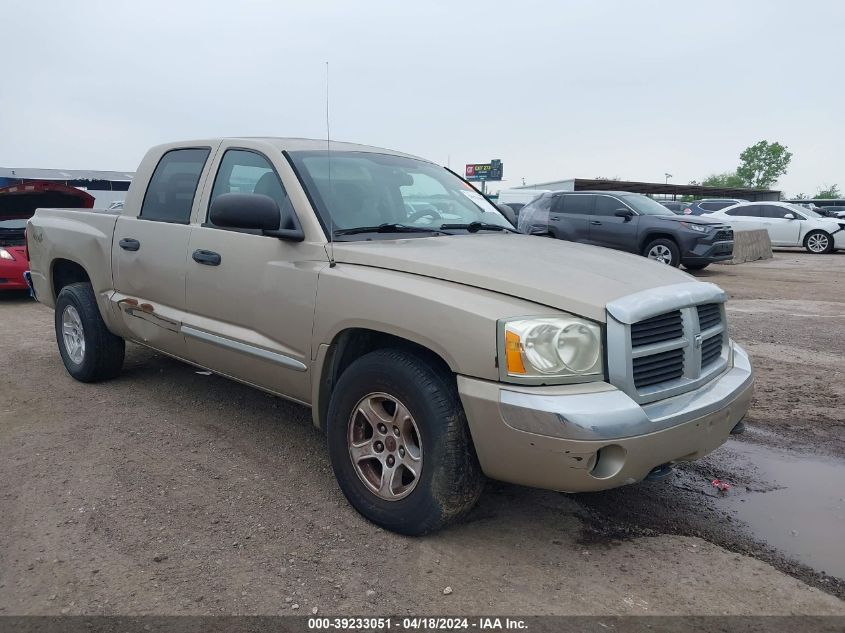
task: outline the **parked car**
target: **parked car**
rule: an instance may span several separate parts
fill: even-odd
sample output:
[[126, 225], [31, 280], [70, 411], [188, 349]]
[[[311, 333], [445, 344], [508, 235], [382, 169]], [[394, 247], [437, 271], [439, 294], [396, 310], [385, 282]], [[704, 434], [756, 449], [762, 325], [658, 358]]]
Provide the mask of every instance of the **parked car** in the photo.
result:
[[679, 215], [683, 214], [684, 209], [690, 205], [688, 203], [680, 201], [660, 200], [659, 203], [674, 213]]
[[816, 212], [825, 217], [841, 218], [845, 218], [845, 206], [838, 205], [834, 206], [822, 206], [815, 209]]
[[27, 285], [24, 279], [24, 274], [29, 268], [24, 238], [26, 223], [26, 219], [4, 219], [0, 215], [0, 291], [27, 290]]
[[691, 202], [686, 205], [682, 211], [682, 215], [705, 215], [739, 203], [747, 201], [740, 199], [729, 199], [713, 198], [711, 199], [703, 199]]
[[809, 209], [788, 202], [755, 202], [735, 205], [714, 213], [711, 217], [729, 222], [735, 230], [750, 229], [767, 229], [773, 246], [803, 246], [808, 252], [816, 254], [828, 253], [836, 249], [845, 248], [845, 220], [824, 217]]
[[555, 192], [546, 194], [524, 207], [520, 215], [518, 226], [522, 232], [549, 235], [559, 239], [617, 249], [641, 255], [675, 267], [682, 265], [691, 270], [699, 270], [714, 262], [731, 259], [733, 251], [733, 232], [726, 222], [703, 217], [679, 216], [647, 196], [626, 192], [585, 191], [581, 192]]
[[[38, 300], [55, 310], [55, 331], [61, 359], [70, 375], [82, 382], [102, 381], [120, 374], [127, 339], [311, 407], [314, 424], [326, 433], [329, 457], [342, 492], [360, 513], [384, 528], [418, 535], [441, 527], [471, 509], [480, 494], [484, 476], [525, 485], [572, 492], [607, 489], [636, 482], [674, 462], [698, 459], [721, 445], [746, 414], [752, 393], [752, 370], [746, 353], [730, 339], [722, 289], [636, 256], [518, 234], [491, 203], [462, 179], [433, 163], [393, 151], [358, 145], [299, 139], [241, 138], [172, 143], [151, 149], [139, 167], [120, 213], [39, 209], [27, 226], [33, 288]], [[417, 211], [405, 202], [427, 200], [432, 207]]]

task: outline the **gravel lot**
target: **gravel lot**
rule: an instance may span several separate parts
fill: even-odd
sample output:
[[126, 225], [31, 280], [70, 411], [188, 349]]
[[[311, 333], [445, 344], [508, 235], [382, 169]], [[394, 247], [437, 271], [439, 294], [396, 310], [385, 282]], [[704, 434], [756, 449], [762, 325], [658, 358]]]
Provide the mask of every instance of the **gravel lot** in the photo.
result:
[[750, 497], [784, 487], [767, 481], [745, 449], [754, 447], [828, 459], [835, 469], [845, 455], [845, 346], [843, 342], [845, 254], [818, 256], [782, 251], [773, 260], [738, 266], [714, 266], [696, 275], [729, 291], [732, 336], [750, 349], [758, 374], [757, 390], [746, 436], [701, 462], [680, 468], [670, 480], [588, 495], [565, 495], [490, 482], [480, 503], [467, 522], [431, 537], [412, 539], [388, 533], [364, 521], [348, 505], [333, 480], [322, 436], [312, 428], [307, 410], [132, 345], [128, 347], [124, 374], [111, 383], [83, 386], [65, 373], [55, 346], [51, 311], [21, 296], [0, 298], [0, 352], [4, 363], [0, 391], [0, 614], [312, 614], [479, 614], [845, 614], [845, 583], [757, 535], [709, 484], [714, 477], [726, 478]]

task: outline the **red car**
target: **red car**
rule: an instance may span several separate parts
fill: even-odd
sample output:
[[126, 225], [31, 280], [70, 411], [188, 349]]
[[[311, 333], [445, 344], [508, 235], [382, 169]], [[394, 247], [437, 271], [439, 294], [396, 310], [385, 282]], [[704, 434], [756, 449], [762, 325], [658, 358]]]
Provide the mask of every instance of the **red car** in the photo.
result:
[[24, 278], [24, 272], [29, 269], [25, 233], [27, 221], [38, 207], [84, 208], [93, 208], [94, 198], [89, 194], [79, 189], [55, 182], [37, 181], [18, 184], [0, 189], [0, 291], [11, 290], [26, 290], [28, 286]]

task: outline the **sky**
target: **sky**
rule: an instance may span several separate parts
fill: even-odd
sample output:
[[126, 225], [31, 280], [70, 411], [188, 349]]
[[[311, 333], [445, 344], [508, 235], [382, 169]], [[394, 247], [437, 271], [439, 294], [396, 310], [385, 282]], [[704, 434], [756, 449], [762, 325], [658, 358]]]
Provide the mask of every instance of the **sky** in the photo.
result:
[[630, 180], [686, 182], [736, 168], [741, 150], [760, 140], [779, 141], [793, 152], [792, 163], [777, 187], [790, 194], [813, 194], [820, 185], [845, 185], [845, 107], [845, 3], [835, 0], [581, 1], [456, 2], [440, 1], [181, 1], [4, 0], [0, 100], [0, 166], [133, 171], [148, 147], [166, 141], [223, 136], [326, 137], [326, 65], [329, 61], [330, 137], [405, 151], [463, 171], [465, 163], [503, 160], [506, 187], [577, 177], [617, 177]]

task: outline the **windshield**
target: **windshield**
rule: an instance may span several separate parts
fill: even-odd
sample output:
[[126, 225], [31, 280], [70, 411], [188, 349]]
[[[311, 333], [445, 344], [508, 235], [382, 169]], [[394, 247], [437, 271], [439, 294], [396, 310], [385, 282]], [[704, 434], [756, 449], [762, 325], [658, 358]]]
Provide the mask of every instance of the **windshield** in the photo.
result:
[[674, 213], [656, 201], [643, 195], [635, 194], [621, 195], [622, 200], [624, 201], [640, 214], [645, 215], [674, 215]]
[[342, 231], [363, 227], [376, 227], [383, 224], [395, 224], [432, 229], [432, 233], [422, 232], [418, 234], [424, 237], [431, 235], [444, 224], [464, 224], [479, 222], [513, 229], [511, 225], [492, 203], [466, 183], [444, 168], [422, 160], [370, 152], [332, 152], [330, 156], [324, 151], [294, 151], [288, 153], [327, 230]]
[[789, 204], [788, 207], [794, 211], [800, 213], [804, 216], [811, 218], [822, 218], [825, 217], [808, 207], [804, 207], [800, 205], [796, 204]]

